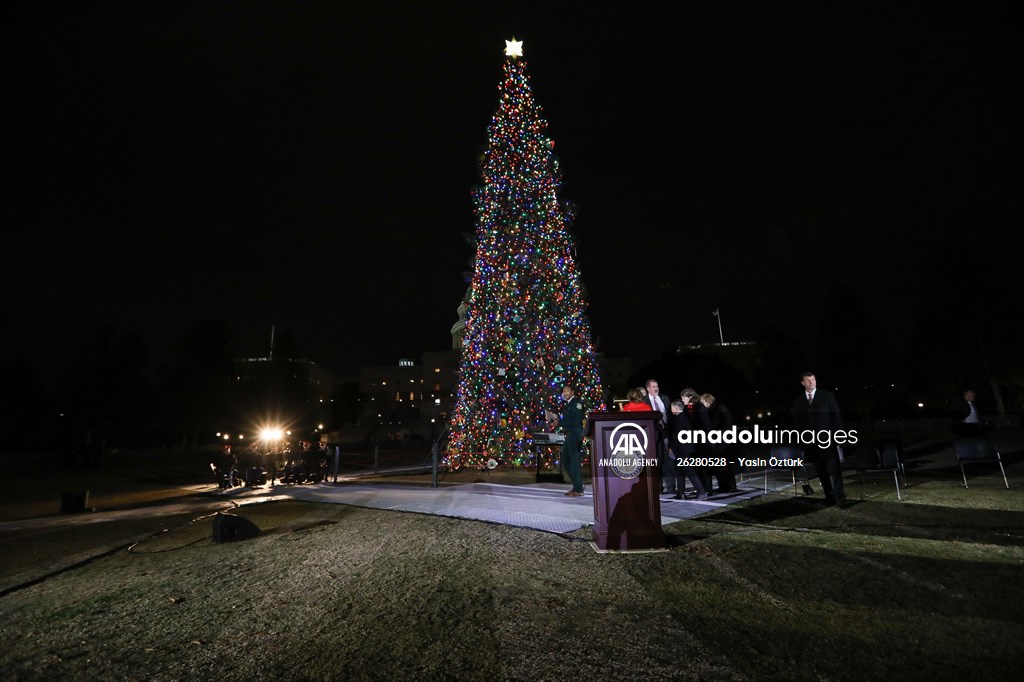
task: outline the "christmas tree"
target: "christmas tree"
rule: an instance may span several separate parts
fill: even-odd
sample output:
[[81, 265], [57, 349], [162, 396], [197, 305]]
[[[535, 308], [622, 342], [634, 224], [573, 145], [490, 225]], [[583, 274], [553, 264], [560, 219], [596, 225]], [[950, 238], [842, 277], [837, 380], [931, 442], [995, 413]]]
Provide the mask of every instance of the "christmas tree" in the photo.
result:
[[569, 231], [570, 213], [557, 195], [561, 177], [545, 121], [531, 91], [519, 40], [506, 41], [506, 55], [499, 107], [488, 129], [488, 147], [481, 161], [482, 185], [473, 191], [476, 226], [476, 255], [469, 299], [457, 398], [452, 414], [447, 462], [450, 467], [479, 466], [491, 459], [518, 466], [533, 465], [532, 431], [545, 431], [545, 410], [555, 409], [563, 384], [571, 384], [588, 410], [604, 409], [580, 272], [575, 261], [575, 242]]

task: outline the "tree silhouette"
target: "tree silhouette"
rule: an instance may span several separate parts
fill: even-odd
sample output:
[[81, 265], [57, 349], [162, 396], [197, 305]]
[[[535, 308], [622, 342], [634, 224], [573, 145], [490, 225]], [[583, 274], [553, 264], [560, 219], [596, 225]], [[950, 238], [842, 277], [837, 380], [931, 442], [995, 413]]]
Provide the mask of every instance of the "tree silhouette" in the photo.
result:
[[1024, 339], [1016, 319], [1024, 305], [1024, 294], [1017, 254], [1006, 253], [1000, 257], [983, 256], [967, 235], [961, 243], [938, 243], [925, 262], [920, 303], [910, 340], [904, 356], [912, 384], [934, 400], [952, 399], [968, 387], [974, 387], [982, 398], [1000, 411], [1007, 409], [1002, 396], [1004, 389], [1018, 394], [1024, 379], [1024, 356], [1020, 352]]
[[856, 413], [861, 420], [870, 420], [871, 409], [882, 399], [886, 392], [887, 377], [891, 377], [889, 333], [876, 323], [859, 297], [841, 283], [832, 287], [827, 295], [821, 317], [816, 352], [818, 363], [812, 369], [823, 386], [833, 390], [843, 410]]
[[0, 384], [4, 389], [0, 394], [0, 450], [7, 452], [38, 452], [42, 446], [50, 445], [48, 436], [60, 428], [60, 418], [52, 397], [47, 395], [40, 381], [41, 371], [37, 364], [23, 349], [0, 366]]
[[179, 448], [195, 447], [203, 434], [212, 435], [223, 428], [227, 418], [233, 418], [235, 401], [234, 360], [237, 350], [233, 334], [223, 320], [209, 319], [195, 322], [175, 347], [173, 359], [163, 372], [163, 383], [167, 419], [175, 426]]
[[78, 438], [83, 442], [94, 444], [125, 445], [146, 442], [157, 419], [152, 378], [148, 375], [148, 353], [142, 337], [133, 332], [120, 333], [109, 327], [103, 327], [79, 349], [65, 375], [63, 385], [69, 421], [77, 426]]
[[785, 423], [794, 397], [800, 390], [799, 383], [800, 374], [809, 369], [806, 350], [799, 340], [788, 331], [770, 323], [762, 329], [758, 337], [762, 360], [755, 374], [754, 386], [757, 393], [760, 406], [770, 410]]

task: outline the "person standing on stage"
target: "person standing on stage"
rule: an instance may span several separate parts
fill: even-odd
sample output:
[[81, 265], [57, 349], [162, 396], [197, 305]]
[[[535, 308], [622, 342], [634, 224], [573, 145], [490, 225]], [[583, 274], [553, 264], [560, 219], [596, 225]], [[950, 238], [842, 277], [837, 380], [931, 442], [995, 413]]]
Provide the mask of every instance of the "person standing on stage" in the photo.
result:
[[571, 497], [577, 497], [582, 496], [584, 490], [581, 467], [581, 447], [584, 429], [585, 410], [582, 401], [575, 396], [574, 388], [568, 384], [563, 386], [561, 397], [562, 403], [558, 423], [561, 427], [565, 438], [561, 454], [563, 462], [572, 484], [572, 489], [564, 495]]
[[[726, 460], [723, 465], [714, 467], [713, 472], [718, 482], [718, 493], [737, 492], [734, 467], [737, 458], [733, 448], [725, 442], [711, 446], [714, 457]], [[726, 406], [717, 401], [711, 393], [705, 393], [700, 396], [700, 402], [707, 410], [713, 429], [721, 434], [732, 429], [735, 423], [730, 412]]]
[[634, 388], [627, 391], [627, 402], [622, 405], [621, 411], [648, 411], [652, 410], [652, 406], [645, 401], [644, 397], [639, 388]]
[[[700, 401], [700, 394], [692, 388], [685, 388], [680, 395], [680, 401], [685, 405], [685, 412], [690, 422], [691, 427], [694, 432], [703, 432], [704, 436], [697, 442], [696, 453], [697, 458], [708, 458], [713, 456], [711, 445], [706, 442], [707, 435], [713, 428], [707, 409]], [[712, 472], [710, 467], [701, 466], [696, 468], [704, 488], [710, 493], [713, 489], [712, 482]]]
[[[695, 468], [691, 466], [681, 466], [683, 462], [677, 461], [693, 457], [696, 453], [696, 448], [686, 439], [680, 439], [680, 434], [684, 432], [688, 434], [693, 430], [688, 417], [685, 412], [685, 404], [681, 401], [674, 401], [671, 405], [671, 410], [673, 417], [670, 433], [674, 434], [669, 440], [670, 446], [676, 458], [673, 474], [676, 478], [674, 499], [683, 500], [685, 484], [684, 476], [690, 480], [696, 491], [698, 501], [707, 500], [709, 496]], [[683, 440], [687, 440], [684, 444]]]
[[648, 379], [645, 384], [646, 394], [646, 401], [650, 408], [660, 413], [661, 418], [656, 424], [656, 455], [662, 476], [661, 494], [675, 493], [675, 473], [672, 467], [671, 454], [668, 448], [668, 440], [667, 431], [670, 413], [669, 401], [660, 394], [660, 387], [658, 381], [654, 379]]

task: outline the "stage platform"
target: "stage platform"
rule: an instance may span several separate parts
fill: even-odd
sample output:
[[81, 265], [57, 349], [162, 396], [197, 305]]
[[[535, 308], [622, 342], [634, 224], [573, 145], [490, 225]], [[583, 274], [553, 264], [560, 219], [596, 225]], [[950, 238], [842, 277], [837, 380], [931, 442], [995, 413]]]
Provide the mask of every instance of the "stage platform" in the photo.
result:
[[[279, 500], [294, 500], [427, 514], [482, 521], [559, 533], [570, 533], [593, 524], [593, 502], [589, 485], [582, 497], [565, 497], [567, 486], [554, 483], [511, 485], [476, 483], [435, 488], [404, 484], [339, 482], [315, 484], [266, 486], [251, 488], [239, 487], [221, 491], [213, 486], [193, 486], [195, 497], [170, 503], [126, 509], [67, 514], [0, 523], [0, 531], [68, 525], [88, 525], [122, 519], [193, 513], [208, 513]], [[759, 479], [746, 481], [738, 493], [714, 496], [707, 501], [675, 500], [669, 496], [661, 496], [662, 524], [669, 524], [763, 495], [763, 482]]]

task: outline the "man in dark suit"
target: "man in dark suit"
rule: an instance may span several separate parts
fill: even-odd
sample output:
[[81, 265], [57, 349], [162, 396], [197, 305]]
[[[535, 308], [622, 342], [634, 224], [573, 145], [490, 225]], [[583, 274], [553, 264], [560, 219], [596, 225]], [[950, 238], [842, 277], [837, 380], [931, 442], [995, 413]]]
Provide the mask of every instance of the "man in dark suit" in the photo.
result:
[[956, 435], [965, 436], [984, 435], [986, 429], [976, 403], [976, 396], [975, 391], [968, 389], [963, 395], [963, 401], [954, 412], [956, 422], [953, 426], [953, 431]]
[[[814, 373], [804, 372], [801, 376], [801, 383], [804, 389], [803, 393], [794, 400], [792, 411], [795, 427], [801, 431], [810, 430], [815, 432], [815, 445], [805, 445], [805, 457], [813, 462], [824, 491], [827, 503], [839, 506], [845, 505], [845, 497], [841, 464], [837, 447], [833, 437], [836, 431], [843, 429], [839, 407], [833, 394], [817, 388]], [[822, 431], [827, 432], [827, 444], [822, 443], [823, 438], [819, 438]]]
[[[734, 467], [731, 462], [736, 462], [737, 456], [733, 447], [725, 443], [712, 445], [712, 452], [716, 458], [722, 458], [726, 460], [724, 465], [715, 467], [713, 472], [718, 481], [718, 493], [737, 492]], [[700, 402], [707, 410], [713, 429], [721, 433], [731, 430], [734, 425], [734, 421], [730, 411], [710, 393], [700, 395]]]
[[[704, 432], [703, 439], [696, 446], [696, 457], [701, 458], [709, 458], [714, 456], [713, 446], [706, 442], [707, 435], [713, 428], [707, 408], [700, 402], [700, 394], [691, 388], [685, 388], [680, 395], [680, 401], [685, 405], [685, 411], [694, 432]], [[697, 471], [704, 488], [710, 493], [712, 489], [712, 467], [700, 466]]]
[[674, 467], [674, 460], [670, 450], [667, 446], [666, 430], [669, 423], [670, 409], [669, 404], [660, 393], [660, 387], [658, 381], [653, 379], [648, 379], [644, 385], [647, 392], [646, 401], [652, 409], [661, 413], [661, 419], [656, 426], [656, 435], [657, 439], [656, 456], [659, 462], [662, 475], [661, 493], [666, 494], [676, 494], [676, 477]]
[[[672, 421], [670, 431], [669, 444], [677, 460], [684, 460], [696, 455], [696, 447], [690, 442], [681, 442], [679, 436], [680, 432], [690, 433], [692, 429], [689, 419], [685, 413], [685, 404], [681, 401], [674, 401], [671, 405]], [[684, 476], [690, 480], [696, 490], [698, 502], [707, 500], [709, 496], [695, 468], [691, 466], [678, 466], [681, 462], [677, 461], [674, 467], [674, 475], [676, 479], [676, 492], [673, 498], [681, 501], [684, 497], [685, 481]]]
[[669, 407], [669, 403], [660, 393], [660, 389], [658, 381], [650, 378], [645, 384], [645, 388], [647, 392], [646, 401], [651, 405], [652, 409], [659, 411], [662, 416], [662, 425], [668, 424]]

